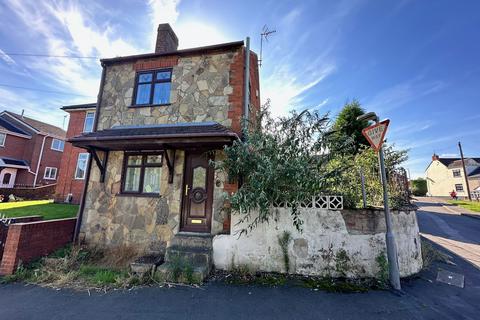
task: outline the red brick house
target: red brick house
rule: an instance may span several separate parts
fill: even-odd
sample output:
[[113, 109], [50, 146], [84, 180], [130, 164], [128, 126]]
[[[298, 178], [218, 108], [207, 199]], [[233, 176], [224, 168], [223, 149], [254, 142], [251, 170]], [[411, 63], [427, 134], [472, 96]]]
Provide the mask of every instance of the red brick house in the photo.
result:
[[21, 115], [7, 111], [0, 112], [0, 188], [3, 193], [9, 193], [8, 189], [19, 188], [37, 188], [42, 186], [55, 184], [57, 181], [61, 159], [63, 154], [66, 135], [65, 131], [58, 127]]
[[[65, 145], [65, 150], [63, 154], [58, 181], [55, 192], [55, 201], [60, 202], [67, 202], [77, 204], [80, 202], [81, 196], [83, 191], [86, 171], [89, 155], [85, 150], [72, 146], [72, 144], [67, 142]], [[70, 117], [66, 135], [67, 139], [86, 133], [92, 132], [95, 115], [96, 103], [89, 103], [91, 104], [71, 105], [60, 108], [69, 113]]]

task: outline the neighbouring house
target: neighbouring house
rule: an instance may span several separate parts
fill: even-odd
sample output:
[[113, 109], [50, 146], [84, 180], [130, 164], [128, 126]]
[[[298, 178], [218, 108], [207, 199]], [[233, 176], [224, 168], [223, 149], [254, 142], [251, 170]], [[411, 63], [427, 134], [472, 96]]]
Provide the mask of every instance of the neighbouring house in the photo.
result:
[[22, 196], [30, 194], [33, 189], [49, 185], [53, 185], [57, 182], [61, 160], [64, 149], [65, 137], [66, 139], [65, 131], [55, 126], [22, 115], [7, 111], [0, 112], [0, 187], [3, 191], [1, 193], [8, 193], [19, 194], [16, 192], [12, 192], [13, 188], [18, 189], [30, 189], [27, 193], [21, 192]]
[[[55, 193], [55, 201], [79, 204], [82, 194], [84, 188], [87, 164], [89, 157], [89, 153], [84, 149], [74, 147], [71, 143], [66, 142], [63, 155]], [[69, 114], [69, 122], [66, 135], [67, 139], [86, 133], [92, 132], [95, 118], [96, 103], [91, 103], [87, 104], [62, 106], [64, 107], [60, 108]]]
[[[431, 163], [430, 163], [426, 170], [426, 176], [428, 192], [428, 196], [450, 197], [450, 193], [454, 190], [457, 194], [457, 196], [463, 198], [468, 196], [467, 192], [466, 181], [463, 169], [461, 158], [454, 158], [450, 157], [446, 158], [433, 154]], [[480, 188], [480, 158], [465, 158], [465, 165], [469, 186], [471, 192]]]
[[[76, 233], [81, 240], [93, 246], [113, 249], [128, 246], [159, 262], [157, 257], [165, 255], [165, 262], [156, 271], [167, 277], [171, 268], [178, 268], [180, 259], [186, 259], [194, 267], [193, 273], [201, 279], [208, 273], [213, 264], [221, 269], [247, 264], [260, 270], [322, 275], [334, 275], [336, 265], [346, 269], [336, 273], [340, 276], [374, 276], [379, 273], [378, 257], [385, 256], [385, 225], [382, 211], [343, 212], [342, 196], [318, 196], [303, 209], [307, 221], [304, 235], [292, 229], [287, 208], [278, 208], [279, 220], [272, 224], [259, 226], [249, 237], [239, 239], [237, 234], [240, 223], [238, 216], [230, 216], [225, 208], [224, 195], [237, 190], [238, 186], [232, 179], [211, 166], [210, 159], [222, 160], [224, 146], [242, 138], [242, 118], [254, 119], [260, 108], [259, 76], [257, 55], [248, 50], [243, 41], [179, 50], [177, 37], [168, 23], [158, 26], [155, 53], [101, 59], [103, 70], [96, 108], [94, 130], [68, 139], [72, 145], [89, 153], [83, 196], [80, 205]], [[398, 234], [399, 261], [402, 277], [419, 271], [422, 266], [420, 241], [415, 211], [393, 212], [394, 231]], [[292, 268], [284, 269], [284, 253], [278, 244], [278, 236], [285, 231], [290, 231], [294, 239], [287, 249], [291, 254]]]

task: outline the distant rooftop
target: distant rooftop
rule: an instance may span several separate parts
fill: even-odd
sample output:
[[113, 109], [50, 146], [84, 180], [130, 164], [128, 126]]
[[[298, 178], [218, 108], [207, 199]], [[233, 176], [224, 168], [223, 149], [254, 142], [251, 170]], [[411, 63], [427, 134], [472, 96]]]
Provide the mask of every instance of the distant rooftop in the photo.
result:
[[65, 111], [81, 109], [89, 109], [96, 108], [96, 102], [94, 103], [78, 104], [74, 105], [70, 105], [62, 106], [61, 109]]

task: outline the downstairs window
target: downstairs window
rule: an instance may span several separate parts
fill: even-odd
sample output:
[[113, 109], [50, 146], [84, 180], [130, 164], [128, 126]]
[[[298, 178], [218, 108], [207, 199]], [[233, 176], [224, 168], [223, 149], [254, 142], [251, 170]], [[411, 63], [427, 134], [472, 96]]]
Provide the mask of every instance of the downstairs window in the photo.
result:
[[160, 184], [162, 172], [162, 167], [163, 153], [150, 153], [146, 154], [142, 153], [141, 154], [135, 153], [125, 153], [124, 160], [122, 180], [122, 194], [143, 195], [141, 194], [150, 195], [158, 195], [160, 192]]

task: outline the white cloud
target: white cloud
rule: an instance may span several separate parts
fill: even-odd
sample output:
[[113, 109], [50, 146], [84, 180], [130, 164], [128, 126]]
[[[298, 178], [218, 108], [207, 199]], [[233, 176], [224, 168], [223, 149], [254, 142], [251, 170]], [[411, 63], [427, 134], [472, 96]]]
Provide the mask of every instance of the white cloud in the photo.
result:
[[14, 65], [17, 63], [14, 60], [1, 49], [0, 50], [0, 59], [2, 60], [9, 65]]
[[295, 73], [289, 65], [284, 65], [277, 68], [268, 76], [262, 79], [262, 100], [271, 99], [272, 114], [276, 116], [284, 115], [294, 108], [300, 107], [304, 97], [304, 94], [323, 80], [335, 70], [335, 64], [326, 64], [326, 65], [318, 67], [317, 71], [312, 73], [305, 72], [298, 72], [298, 68]]

